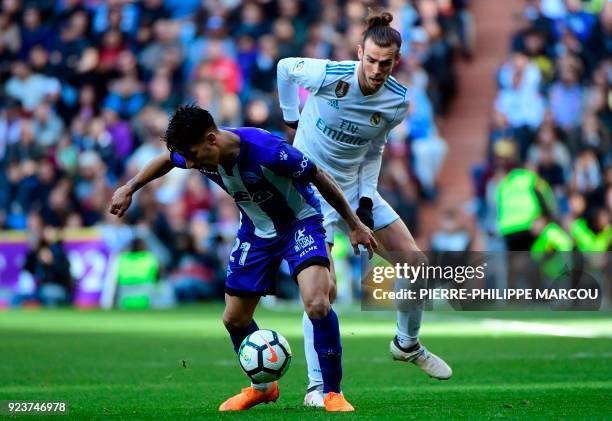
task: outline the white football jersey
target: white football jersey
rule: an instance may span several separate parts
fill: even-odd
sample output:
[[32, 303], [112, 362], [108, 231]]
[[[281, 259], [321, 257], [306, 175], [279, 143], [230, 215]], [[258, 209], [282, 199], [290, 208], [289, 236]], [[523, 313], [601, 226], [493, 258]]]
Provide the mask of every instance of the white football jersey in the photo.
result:
[[[344, 191], [358, 188], [358, 195], [373, 198], [376, 191], [383, 150], [390, 130], [403, 121], [408, 109], [407, 89], [391, 76], [376, 93], [364, 96], [359, 86], [357, 73], [359, 65], [358, 61], [335, 62], [327, 60], [304, 58], [285, 58], [278, 63], [278, 83], [280, 104], [285, 121], [300, 121], [293, 145], [308, 156], [320, 167], [332, 175]], [[298, 93], [296, 84], [306, 88], [310, 93], [300, 116], [298, 108]]]

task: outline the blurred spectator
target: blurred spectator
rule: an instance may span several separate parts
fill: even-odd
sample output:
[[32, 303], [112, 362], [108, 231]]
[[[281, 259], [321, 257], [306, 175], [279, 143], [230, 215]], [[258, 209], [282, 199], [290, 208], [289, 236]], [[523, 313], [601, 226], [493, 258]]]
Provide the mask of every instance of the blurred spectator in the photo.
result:
[[[58, 231], [50, 227], [45, 227], [42, 232], [42, 236], [34, 238], [31, 247], [26, 256], [24, 266], [24, 270], [31, 274], [36, 284], [36, 289], [33, 298], [37, 299], [43, 306], [55, 307], [72, 303], [73, 283], [70, 271], [70, 264]], [[13, 305], [19, 305], [29, 296], [16, 296], [13, 300]]]
[[604, 5], [598, 20], [594, 27], [590, 38], [586, 44], [597, 63], [612, 57], [612, 4], [608, 0]]
[[183, 58], [183, 49], [178, 39], [180, 28], [178, 22], [165, 19], [161, 19], [155, 22], [153, 30], [154, 34], [154, 41], [148, 44], [140, 54], [139, 61], [149, 75], [154, 74], [157, 69], [161, 68], [171, 76]]
[[565, 4], [566, 10], [563, 16], [556, 20], [555, 30], [558, 37], [559, 37], [565, 32], [571, 32], [577, 36], [581, 43], [588, 40], [596, 20], [593, 14], [584, 11], [581, 0], [565, 0]]
[[602, 175], [599, 163], [595, 154], [592, 150], [586, 149], [577, 158], [574, 167], [573, 187], [578, 191], [584, 194], [593, 192], [595, 190], [602, 184]]
[[207, 59], [196, 71], [196, 79], [210, 79], [218, 82], [225, 92], [235, 94], [240, 91], [242, 83], [240, 72], [238, 65], [234, 59], [226, 55], [223, 49], [223, 44], [218, 40], [213, 40], [208, 43]]
[[18, 53], [21, 47], [21, 36], [18, 25], [15, 22], [11, 21], [11, 17], [6, 13], [0, 13], [0, 43], [12, 56]]
[[427, 55], [424, 59], [423, 66], [431, 77], [430, 82], [431, 92], [432, 98], [436, 111], [444, 115], [448, 112], [451, 101], [456, 94], [456, 77], [453, 63], [451, 46], [443, 36], [442, 29], [438, 23], [434, 22], [426, 22], [424, 25], [428, 40]]
[[562, 143], [559, 140], [553, 127], [542, 125], [538, 131], [535, 143], [529, 147], [526, 162], [536, 169], [543, 159], [543, 155], [547, 154], [550, 160], [559, 165], [565, 174], [570, 174], [571, 168], [571, 157], [567, 147]]
[[32, 129], [37, 143], [44, 148], [48, 148], [55, 145], [59, 140], [64, 128], [63, 122], [48, 103], [44, 102], [39, 104], [34, 111], [34, 118], [32, 122]]
[[446, 251], [462, 252], [470, 249], [472, 240], [471, 235], [460, 220], [457, 211], [448, 208], [443, 214], [440, 223], [440, 229], [433, 234], [431, 240], [431, 250], [435, 252]]
[[146, 97], [142, 83], [133, 74], [129, 74], [112, 82], [109, 87], [110, 93], [104, 101], [103, 106], [116, 112], [121, 118], [130, 119], [136, 115], [144, 106], [146, 102]]
[[387, 154], [387, 164], [381, 168], [381, 174], [378, 188], [381, 194], [396, 211], [405, 223], [413, 235], [417, 235], [419, 226], [418, 221], [418, 189], [417, 184], [408, 172], [406, 165], [407, 158], [405, 148], [395, 146]]
[[32, 120], [21, 120], [19, 141], [16, 143], [10, 144], [7, 152], [8, 160], [15, 163], [22, 163], [29, 161], [36, 160], [43, 157], [44, 153], [44, 148], [36, 142], [34, 127]]
[[175, 110], [179, 102], [177, 93], [173, 91], [172, 81], [167, 76], [161, 75], [156, 75], [150, 80], [148, 87], [148, 104], [161, 109], [169, 115]]
[[39, 74], [33, 74], [29, 65], [22, 61], [16, 61], [12, 67], [12, 77], [8, 80], [5, 88], [8, 95], [20, 101], [24, 108], [29, 111], [33, 111], [45, 98], [59, 94], [60, 87], [57, 79]]
[[25, 59], [34, 45], [40, 44], [44, 46], [49, 46], [51, 41], [51, 34], [49, 30], [42, 22], [42, 18], [40, 10], [35, 7], [27, 7], [23, 13], [23, 24], [21, 28], [21, 43], [20, 58]]
[[187, 302], [221, 297], [222, 284], [219, 280], [217, 270], [222, 265], [213, 254], [199, 252], [195, 247], [193, 238], [188, 233], [180, 233], [177, 239], [177, 262], [176, 267], [169, 275], [168, 280], [173, 284], [176, 297], [178, 301]]
[[260, 37], [259, 42], [259, 52], [256, 57], [254, 65], [251, 71], [251, 84], [254, 89], [262, 93], [270, 95], [275, 90], [276, 84], [276, 65], [279, 59], [278, 49], [275, 38], [270, 35]]
[[521, 71], [512, 72], [512, 80], [510, 86], [501, 90], [496, 100], [496, 109], [504, 115], [512, 127], [516, 130], [526, 129], [527, 130], [532, 130], [538, 127], [542, 120], [544, 112], [544, 102], [542, 97], [537, 90], [537, 84], [539, 80], [539, 75], [535, 80], [530, 82], [527, 80], [528, 76]]
[[604, 128], [598, 119], [595, 113], [590, 112], [584, 115], [579, 137], [580, 141], [580, 147], [585, 148], [590, 148], [594, 150], [601, 161], [609, 163], [612, 163], [612, 160], [610, 154], [612, 152], [611, 147], [611, 133]]
[[579, 73], [577, 68], [566, 62], [560, 68], [559, 80], [551, 85], [549, 98], [551, 110], [556, 124], [566, 132], [570, 132], [580, 124], [580, 119], [582, 114], [583, 98], [583, 89], [579, 82]]
[[21, 106], [19, 102], [14, 100], [8, 100], [4, 105], [0, 113], [0, 169], [3, 167], [10, 145], [18, 142], [21, 134]]

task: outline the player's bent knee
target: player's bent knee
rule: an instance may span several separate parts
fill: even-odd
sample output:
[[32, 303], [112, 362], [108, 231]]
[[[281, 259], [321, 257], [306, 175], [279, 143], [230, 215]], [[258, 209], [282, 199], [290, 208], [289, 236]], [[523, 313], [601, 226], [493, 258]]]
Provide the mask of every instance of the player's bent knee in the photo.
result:
[[423, 252], [419, 251], [418, 253], [415, 253], [415, 258], [417, 261], [418, 265], [422, 265], [426, 266], [429, 265], [429, 260], [427, 256]]
[[426, 267], [429, 263], [429, 260], [425, 253], [421, 251], [412, 251], [407, 253], [404, 257], [404, 262], [408, 263], [413, 266], [417, 267], [422, 265]]
[[330, 301], [326, 296], [321, 294], [314, 297], [310, 299], [304, 299], [304, 305], [305, 311], [310, 319], [317, 319], [325, 317], [329, 313], [330, 309]]
[[223, 319], [223, 323], [228, 331], [242, 329], [248, 326], [251, 322], [251, 318], [242, 317], [238, 315], [229, 314], [224, 312]]

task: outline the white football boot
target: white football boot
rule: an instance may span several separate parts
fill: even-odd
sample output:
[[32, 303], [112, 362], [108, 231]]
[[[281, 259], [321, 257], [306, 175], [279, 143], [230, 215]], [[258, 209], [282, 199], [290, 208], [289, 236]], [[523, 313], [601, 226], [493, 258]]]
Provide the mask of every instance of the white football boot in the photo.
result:
[[308, 407], [325, 408], [324, 401], [323, 390], [322, 386], [316, 386], [308, 389], [306, 394], [304, 398], [304, 406]]
[[395, 360], [411, 362], [417, 366], [428, 375], [439, 380], [448, 380], [452, 375], [452, 370], [446, 362], [436, 355], [430, 352], [422, 345], [416, 350], [409, 352], [402, 350], [395, 337], [390, 344], [390, 352]]

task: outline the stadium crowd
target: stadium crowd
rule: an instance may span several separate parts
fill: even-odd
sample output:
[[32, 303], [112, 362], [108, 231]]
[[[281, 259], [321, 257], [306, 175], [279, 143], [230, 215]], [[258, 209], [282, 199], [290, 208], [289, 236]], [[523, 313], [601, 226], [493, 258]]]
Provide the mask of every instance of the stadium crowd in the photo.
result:
[[[136, 196], [134, 205], [123, 221], [108, 214], [109, 198], [116, 184], [129, 178], [166, 147], [160, 141], [169, 117], [178, 104], [193, 102], [209, 110], [222, 126], [257, 126], [284, 135], [276, 91], [276, 64], [280, 58], [299, 55], [337, 60], [355, 60], [367, 9], [376, 2], [329, 0], [144, 0], [137, 2], [126, 0], [2, 0], [0, 19], [0, 149], [0, 229], [28, 230], [32, 246], [26, 267], [41, 283], [65, 284], [67, 259], [54, 229], [98, 226], [112, 252], [145, 247], [157, 258], [163, 276], [185, 287], [186, 297], [198, 296], [202, 284], [222, 285], [225, 261], [231, 248], [239, 217], [232, 200], [196, 172], [176, 170]], [[414, 104], [412, 113], [391, 140], [380, 189], [414, 230], [419, 200], [435, 198], [435, 180], [447, 149], [437, 130], [436, 117], [446, 113], [455, 91], [454, 57], [459, 54], [469, 57], [472, 53], [467, 0], [390, 0], [387, 6], [404, 39], [403, 58], [395, 75], [409, 88]]]
[[[610, 251], [612, 243], [612, 3], [608, 1], [554, 0], [528, 0], [520, 18], [520, 27], [512, 37], [509, 57], [496, 74], [498, 92], [492, 109], [486, 161], [473, 169], [479, 225], [486, 234], [485, 250], [522, 250], [534, 252], [563, 252], [578, 250], [585, 253]], [[608, 260], [607, 272], [611, 268]]]

